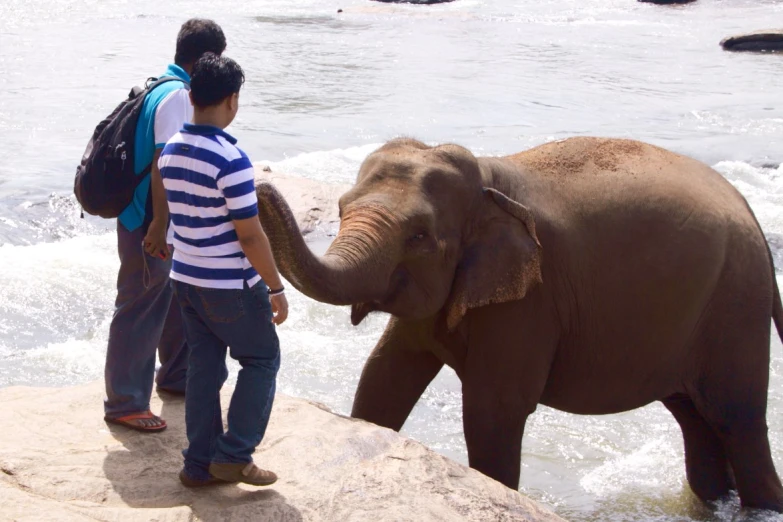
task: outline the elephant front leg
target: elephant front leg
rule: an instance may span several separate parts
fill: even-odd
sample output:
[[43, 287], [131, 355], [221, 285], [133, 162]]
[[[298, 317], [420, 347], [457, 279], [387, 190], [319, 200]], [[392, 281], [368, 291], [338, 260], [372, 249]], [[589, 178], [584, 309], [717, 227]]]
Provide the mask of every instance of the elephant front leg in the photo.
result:
[[463, 421], [465, 438], [468, 451], [469, 463], [471, 467], [513, 489], [518, 489], [520, 476], [521, 446], [525, 423], [529, 413], [520, 409], [518, 404], [502, 400], [501, 396], [492, 396], [492, 390], [481, 391], [475, 389], [469, 390], [463, 389]]
[[378, 425], [399, 431], [423, 392], [444, 365], [429, 349], [435, 341], [431, 336], [432, 329], [426, 324], [400, 321], [392, 316], [386, 330], [365, 364], [357, 389], [351, 414], [352, 417], [362, 419]]
[[520, 476], [521, 443], [527, 418], [536, 408], [547, 381], [555, 346], [549, 325], [532, 313], [519, 313], [524, 305], [503, 304], [484, 307], [471, 312], [466, 329], [470, 341], [462, 378], [463, 390], [463, 423], [470, 467], [475, 469], [513, 489], [518, 489]]

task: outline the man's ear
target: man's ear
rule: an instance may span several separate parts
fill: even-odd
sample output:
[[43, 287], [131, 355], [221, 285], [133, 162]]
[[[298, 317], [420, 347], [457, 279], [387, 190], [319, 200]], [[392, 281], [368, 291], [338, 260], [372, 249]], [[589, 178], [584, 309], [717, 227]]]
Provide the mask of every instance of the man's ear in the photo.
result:
[[195, 108], [195, 104], [193, 100], [193, 95], [192, 91], [189, 91], [188, 94], [191, 105], [193, 105]]

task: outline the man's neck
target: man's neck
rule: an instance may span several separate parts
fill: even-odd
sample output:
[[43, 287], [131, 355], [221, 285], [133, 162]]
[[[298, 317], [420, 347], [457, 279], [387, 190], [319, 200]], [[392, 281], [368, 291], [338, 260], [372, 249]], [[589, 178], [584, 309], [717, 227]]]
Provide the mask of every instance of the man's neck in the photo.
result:
[[224, 127], [220, 119], [213, 114], [198, 111], [194, 112], [193, 119], [193, 123], [196, 125], [206, 125], [216, 127], [222, 130]]

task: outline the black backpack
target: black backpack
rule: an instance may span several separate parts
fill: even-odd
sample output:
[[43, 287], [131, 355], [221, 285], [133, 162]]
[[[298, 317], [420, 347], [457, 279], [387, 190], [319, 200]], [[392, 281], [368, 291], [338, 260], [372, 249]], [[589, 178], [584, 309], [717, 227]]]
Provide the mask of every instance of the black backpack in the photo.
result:
[[182, 81], [188, 89], [190, 84], [177, 77], [165, 77], [160, 79], [149, 78], [144, 88], [134, 87], [130, 92], [127, 99], [118, 105], [110, 115], [98, 124], [88, 144], [80, 164], [77, 168], [74, 184], [74, 193], [83, 210], [90, 214], [106, 218], [116, 218], [131, 203], [136, 189], [139, 184], [151, 170], [151, 163], [137, 176], [134, 171], [135, 134], [137, 123], [146, 95], [158, 86], [169, 81]]

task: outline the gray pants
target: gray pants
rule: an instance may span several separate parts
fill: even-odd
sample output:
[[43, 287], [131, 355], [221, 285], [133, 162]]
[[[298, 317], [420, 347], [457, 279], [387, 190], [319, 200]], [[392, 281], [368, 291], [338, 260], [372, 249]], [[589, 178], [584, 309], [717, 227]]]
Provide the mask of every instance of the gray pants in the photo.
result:
[[185, 341], [180, 308], [173, 295], [169, 282], [171, 259], [165, 261], [147, 255], [142, 248], [142, 243], [147, 227], [143, 226], [131, 232], [117, 221], [118, 249], [121, 264], [117, 284], [118, 291], [113, 319], [110, 327], [105, 370], [105, 381], [106, 389], [105, 412], [107, 416], [116, 418], [124, 415], [148, 410], [155, 371], [156, 348], [159, 354], [161, 365], [155, 380], [159, 388], [184, 393], [186, 384], [186, 371], [189, 350]]

